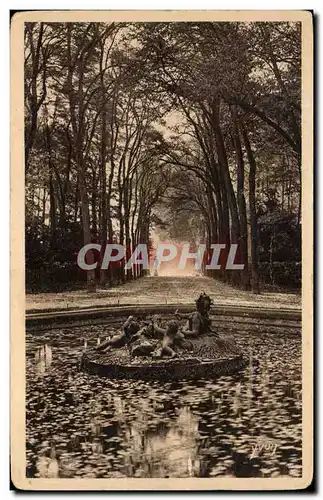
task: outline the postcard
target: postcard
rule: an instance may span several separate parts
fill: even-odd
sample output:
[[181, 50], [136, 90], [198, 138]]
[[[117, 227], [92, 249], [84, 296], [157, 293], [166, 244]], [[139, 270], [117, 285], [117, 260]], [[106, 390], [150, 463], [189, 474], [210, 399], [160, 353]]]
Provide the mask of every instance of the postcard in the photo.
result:
[[313, 479], [313, 17], [310, 11], [18, 11], [11, 21], [11, 479], [19, 490], [196, 490], [299, 490], [309, 488]]

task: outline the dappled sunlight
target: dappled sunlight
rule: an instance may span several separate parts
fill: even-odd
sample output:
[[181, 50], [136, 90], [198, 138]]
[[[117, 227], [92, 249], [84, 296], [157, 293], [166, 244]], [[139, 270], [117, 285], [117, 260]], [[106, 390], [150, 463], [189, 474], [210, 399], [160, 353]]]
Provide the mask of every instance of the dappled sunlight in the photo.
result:
[[[200, 276], [200, 271], [196, 270], [193, 263], [189, 261], [185, 265], [184, 269], [180, 269], [177, 264], [171, 261], [169, 262], [162, 262], [158, 269], [158, 276], [163, 277], [191, 277]], [[154, 272], [155, 271], [151, 270], [151, 276], [154, 277]]]

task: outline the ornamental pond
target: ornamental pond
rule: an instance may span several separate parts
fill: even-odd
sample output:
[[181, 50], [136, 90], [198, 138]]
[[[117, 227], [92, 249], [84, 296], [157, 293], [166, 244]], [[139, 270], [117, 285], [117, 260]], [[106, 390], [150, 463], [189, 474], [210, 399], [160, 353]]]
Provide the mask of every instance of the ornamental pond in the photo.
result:
[[83, 351], [109, 335], [112, 326], [102, 325], [50, 329], [39, 332], [27, 332], [26, 353], [27, 357], [26, 414], [27, 437], [27, 477], [97, 478], [140, 477], [144, 478], [223, 477], [298, 477], [302, 476], [301, 363], [301, 336], [282, 329], [279, 333], [266, 332], [260, 329], [235, 335], [236, 342], [244, 350], [248, 363], [246, 370], [231, 376], [223, 376], [213, 380], [186, 381], [175, 383], [111, 380], [78, 371], [78, 362]]

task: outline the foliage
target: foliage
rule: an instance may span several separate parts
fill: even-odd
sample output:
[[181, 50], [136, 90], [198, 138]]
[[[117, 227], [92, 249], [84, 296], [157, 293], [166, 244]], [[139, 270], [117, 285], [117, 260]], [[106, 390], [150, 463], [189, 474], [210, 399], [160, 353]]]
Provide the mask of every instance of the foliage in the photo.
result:
[[[223, 22], [177, 23], [27, 23], [25, 27], [25, 115], [26, 217], [26, 258], [28, 268], [45, 268], [55, 262], [60, 262], [72, 269], [76, 254], [82, 245], [95, 241], [116, 241], [128, 247], [150, 242], [152, 228], [163, 228], [171, 238], [202, 241], [209, 244], [217, 242], [238, 243], [241, 260], [245, 263], [245, 271], [234, 275], [224, 272], [221, 278], [246, 289], [259, 290], [258, 261], [300, 260], [301, 154], [300, 112], [301, 100], [300, 68], [301, 42], [299, 23], [257, 23]], [[89, 287], [99, 280], [104, 285], [141, 276], [144, 271], [137, 266], [125, 273], [123, 269], [86, 273]], [[89, 252], [90, 262], [96, 258]]]

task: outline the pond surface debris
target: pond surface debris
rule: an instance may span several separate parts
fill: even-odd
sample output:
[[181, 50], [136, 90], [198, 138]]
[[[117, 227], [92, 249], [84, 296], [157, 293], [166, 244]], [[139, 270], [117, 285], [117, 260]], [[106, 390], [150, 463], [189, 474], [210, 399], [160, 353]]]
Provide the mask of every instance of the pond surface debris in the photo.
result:
[[27, 332], [27, 468], [27, 477], [97, 478], [140, 477], [144, 478], [191, 477], [274, 477], [287, 476], [298, 477], [302, 476], [301, 365], [301, 337], [263, 332], [235, 334], [236, 343], [247, 353], [248, 365], [244, 372], [230, 376], [223, 376], [216, 379], [174, 383], [110, 380], [78, 371], [78, 362], [85, 348], [97, 345], [98, 339], [104, 340], [114, 330], [110, 324], [50, 330], [36, 334]]

